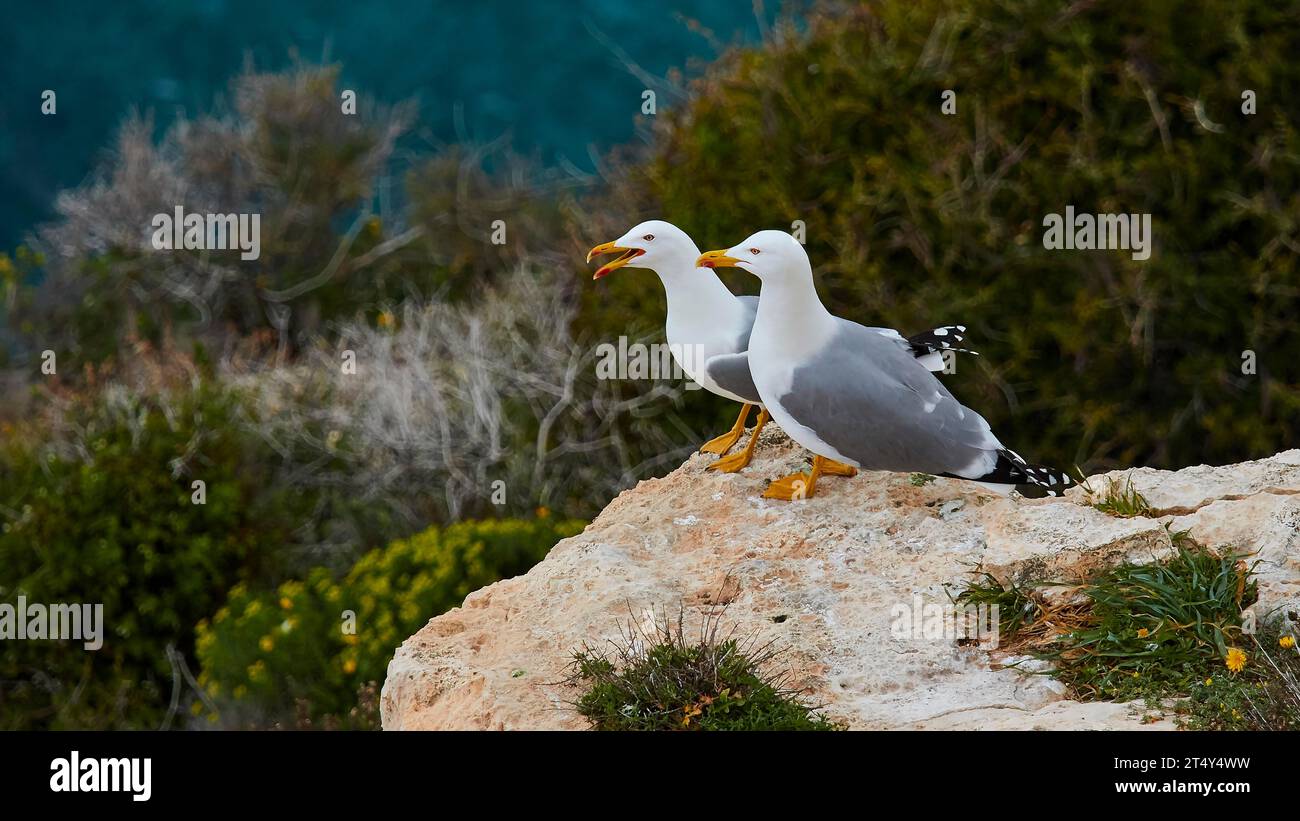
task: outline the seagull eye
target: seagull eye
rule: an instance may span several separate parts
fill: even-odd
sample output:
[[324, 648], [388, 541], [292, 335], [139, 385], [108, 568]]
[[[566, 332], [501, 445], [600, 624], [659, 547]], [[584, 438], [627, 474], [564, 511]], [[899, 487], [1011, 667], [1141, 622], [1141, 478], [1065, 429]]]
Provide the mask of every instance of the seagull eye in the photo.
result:
[[643, 236], [644, 241], [653, 241], [654, 239], [654, 235], [652, 234], [648, 234]]
[[758, 255], [761, 251], [757, 248], [750, 248], [749, 250], [752, 255]]

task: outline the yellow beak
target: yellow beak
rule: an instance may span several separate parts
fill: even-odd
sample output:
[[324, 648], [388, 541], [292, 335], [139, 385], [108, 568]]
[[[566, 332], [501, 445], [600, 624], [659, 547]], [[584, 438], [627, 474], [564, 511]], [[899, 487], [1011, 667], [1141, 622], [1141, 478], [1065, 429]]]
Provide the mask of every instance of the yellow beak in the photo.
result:
[[643, 254], [644, 250], [624, 248], [616, 245], [611, 241], [594, 247], [589, 252], [587, 256], [588, 263], [596, 256], [614, 253], [622, 253], [623, 255], [597, 269], [593, 276], [594, 281], [607, 275], [614, 270], [624, 266], [633, 259]]
[[696, 267], [718, 268], [719, 267], [736, 267], [740, 260], [728, 255], [726, 250], [716, 250], [703, 253], [696, 261]]

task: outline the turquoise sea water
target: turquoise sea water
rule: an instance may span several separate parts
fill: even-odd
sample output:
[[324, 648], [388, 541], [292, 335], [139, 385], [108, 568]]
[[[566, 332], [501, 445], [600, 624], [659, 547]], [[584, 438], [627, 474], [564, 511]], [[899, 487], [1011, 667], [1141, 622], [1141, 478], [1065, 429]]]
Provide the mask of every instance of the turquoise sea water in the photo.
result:
[[[259, 68], [283, 68], [295, 52], [306, 60], [336, 62], [342, 65], [344, 85], [388, 102], [415, 96], [420, 100], [419, 144], [434, 145], [462, 139], [491, 139], [508, 130], [517, 149], [537, 153], [545, 163], [567, 160], [584, 169], [592, 167], [588, 155], [630, 138], [645, 84], [623, 66], [614, 48], [655, 76], [716, 54], [716, 46], [687, 24], [695, 20], [723, 43], [757, 40], [758, 24], [751, 0], [625, 0], [434, 2], [359, 2], [355, 0], [140, 0], [59, 0], [9, 6], [0, 35], [0, 250], [12, 248], [39, 221], [49, 217], [56, 191], [84, 180], [125, 114], [133, 108], [153, 112], [160, 128], [178, 112], [207, 109], [248, 58]], [[44, 88], [57, 92], [57, 115], [43, 117], [39, 107]]]

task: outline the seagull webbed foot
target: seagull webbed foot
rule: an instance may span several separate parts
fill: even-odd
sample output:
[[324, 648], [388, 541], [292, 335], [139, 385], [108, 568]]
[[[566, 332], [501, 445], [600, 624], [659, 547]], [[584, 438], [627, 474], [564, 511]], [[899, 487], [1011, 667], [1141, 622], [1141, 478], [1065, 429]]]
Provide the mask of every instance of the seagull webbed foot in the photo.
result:
[[742, 452], [721, 458], [707, 466], [706, 470], [714, 470], [726, 473], [730, 473], [739, 471], [750, 463], [760, 433], [764, 426], [771, 418], [765, 407], [760, 412], [756, 425], [745, 448]]
[[[763, 497], [791, 501], [810, 498], [814, 495], [818, 478], [823, 474], [852, 476], [857, 473], [855, 468], [814, 455], [811, 472], [793, 474], [773, 481], [763, 493]], [[842, 471], [853, 471], [848, 474]]]
[[772, 481], [762, 495], [766, 498], [793, 501], [810, 497], [813, 489], [813, 481], [811, 475], [806, 473], [796, 473]]
[[730, 431], [715, 438], [706, 443], [700, 448], [700, 452], [713, 453], [720, 455], [724, 454], [739, 441], [744, 431], [745, 423], [754, 406], [750, 404], [744, 404], [734, 426]]

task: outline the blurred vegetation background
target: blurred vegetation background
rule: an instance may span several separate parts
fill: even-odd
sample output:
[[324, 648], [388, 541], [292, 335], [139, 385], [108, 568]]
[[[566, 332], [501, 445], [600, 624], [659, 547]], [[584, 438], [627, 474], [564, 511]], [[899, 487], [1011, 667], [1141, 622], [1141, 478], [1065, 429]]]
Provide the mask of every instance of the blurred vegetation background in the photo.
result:
[[[908, 331], [962, 322], [981, 354], [947, 383], [1027, 458], [1090, 472], [1138, 464], [1167, 468], [1258, 458], [1296, 445], [1300, 349], [1292, 330], [1298, 311], [1300, 9], [1253, 1], [1172, 3], [894, 0], [875, 3], [823, 2], [787, 12], [756, 44], [732, 47], [694, 75], [657, 78], [658, 112], [636, 120], [642, 140], [603, 154], [593, 174], [516, 153], [505, 139], [401, 150], [421, 114], [411, 102], [364, 103], [356, 118], [339, 115], [339, 67], [301, 63], [278, 73], [247, 69], [211, 107], [158, 129], [147, 117], [130, 116], [89, 180], [58, 195], [54, 218], [0, 259], [5, 309], [0, 464], [0, 601], [104, 601], [109, 634], [99, 654], [72, 644], [6, 642], [0, 666], [0, 727], [375, 726], [375, 687], [397, 642], [479, 586], [524, 571], [625, 487], [673, 468], [734, 412], [723, 400], [675, 383], [595, 380], [595, 346], [621, 336], [659, 341], [665, 300], [653, 273], [628, 269], [593, 285], [584, 251], [653, 216], [677, 222], [706, 250], [802, 219], [822, 298], [840, 316]], [[187, 212], [261, 212], [262, 258], [249, 263], [228, 252], [153, 252], [150, 217], [182, 204]], [[1152, 213], [1155, 250], [1146, 262], [1125, 251], [1057, 252], [1042, 248], [1042, 218], [1072, 205], [1081, 212]], [[57, 353], [58, 375], [40, 373], [43, 350]], [[634, 117], [640, 94], [605, 116]], [[956, 114], [940, 113], [943, 90], [956, 91]], [[206, 482], [207, 504], [191, 504], [193, 481]], [[506, 244], [490, 243], [495, 219], [506, 223]], [[1257, 114], [1242, 113], [1244, 90], [1256, 93]], [[1246, 350], [1256, 353], [1257, 373], [1241, 372]]]

